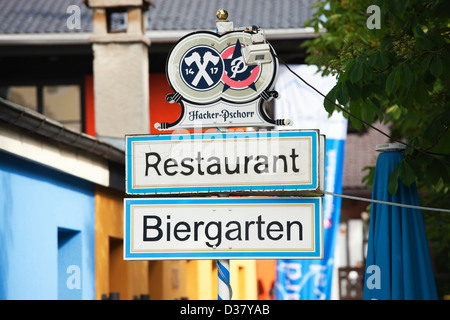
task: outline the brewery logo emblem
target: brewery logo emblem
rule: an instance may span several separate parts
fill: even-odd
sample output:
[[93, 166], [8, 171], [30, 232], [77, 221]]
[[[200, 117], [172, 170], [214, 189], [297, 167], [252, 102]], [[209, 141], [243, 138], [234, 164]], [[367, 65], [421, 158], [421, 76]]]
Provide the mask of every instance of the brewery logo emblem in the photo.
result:
[[216, 86], [221, 80], [223, 72], [223, 61], [219, 53], [214, 48], [207, 46], [196, 46], [187, 51], [181, 60], [180, 67], [180, 75], [185, 84], [192, 89], [202, 91], [208, 90]]
[[278, 70], [278, 61], [274, 53], [270, 51], [272, 62], [256, 65], [247, 65], [242, 55], [242, 47], [252, 44], [250, 34], [240, 31], [233, 31], [220, 35], [207, 31], [201, 31], [188, 34], [177, 42], [169, 54], [166, 65], [166, 73], [168, 81], [174, 92], [167, 95], [166, 100], [171, 103], [177, 103], [181, 105], [182, 111], [178, 119], [172, 123], [158, 123], [154, 126], [160, 130], [169, 130], [183, 128], [193, 128], [199, 124], [203, 127], [227, 127], [264, 126], [283, 125], [283, 120], [272, 120], [265, 111], [265, 103], [269, 100], [277, 97], [277, 92], [273, 90]]
[[261, 66], [259, 65], [247, 65], [244, 61], [241, 51], [242, 47], [239, 40], [237, 40], [236, 45], [228, 47], [221, 55], [224, 60], [225, 64], [225, 73], [222, 78], [222, 82], [224, 83], [224, 87], [223, 91], [225, 91], [229, 88], [238, 89], [250, 88], [256, 92], [255, 82], [256, 83], [260, 74]]

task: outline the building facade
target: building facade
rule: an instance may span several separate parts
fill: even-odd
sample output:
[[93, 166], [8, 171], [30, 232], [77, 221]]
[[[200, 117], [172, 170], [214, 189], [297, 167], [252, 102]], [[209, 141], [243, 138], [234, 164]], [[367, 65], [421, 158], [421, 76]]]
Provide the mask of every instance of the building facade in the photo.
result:
[[[182, 0], [114, 1], [115, 7], [107, 7], [108, 1], [15, 0], [0, 2], [0, 196], [0, 299], [217, 299], [217, 271], [214, 260], [176, 261], [123, 261], [123, 230], [124, 166], [123, 133], [171, 134], [155, 130], [154, 123], [176, 121], [181, 110], [180, 105], [167, 103], [165, 96], [173, 91], [166, 78], [165, 67], [167, 55], [177, 40], [195, 30], [215, 30], [216, 10], [225, 7], [236, 27], [258, 25], [265, 29], [267, 38], [279, 56], [287, 63], [302, 64], [306, 55], [302, 42], [315, 36], [314, 30], [303, 27], [304, 22], [311, 17], [313, 1], [250, 1], [233, 3], [232, 7], [221, 1], [200, 1], [198, 6], [187, 7]], [[233, 299], [272, 299], [276, 271], [275, 261], [233, 260], [230, 267]], [[369, 146], [364, 136], [349, 133], [346, 145], [344, 176], [344, 193], [371, 197], [360, 182], [361, 169], [375, 160], [374, 145], [385, 142], [372, 137]], [[342, 248], [348, 248], [348, 234], [344, 229], [346, 221], [357, 222], [356, 232], [362, 232], [361, 212], [365, 210], [366, 204], [344, 199], [342, 203]], [[365, 257], [358, 241], [357, 258], [348, 258], [350, 253], [341, 251], [341, 266], [352, 266]], [[140, 108], [136, 114], [127, 111], [138, 104]], [[125, 121], [129, 128], [117, 135]], [[145, 120], [134, 126], [132, 118]], [[146, 15], [137, 12], [136, 8], [145, 9]]]
[[[195, 29], [215, 29], [215, 14], [222, 3], [210, 2], [199, 7], [204, 20], [183, 15], [184, 21], [173, 19], [173, 10], [188, 9], [181, 1], [136, 1], [132, 0], [110, 1], [17, 1], [1, 2], [0, 19], [0, 161], [0, 299], [217, 299], [217, 270], [214, 260], [182, 261], [123, 261], [123, 241], [124, 155], [122, 137], [124, 133], [161, 133], [154, 128], [154, 123], [171, 121], [179, 116], [180, 106], [165, 101], [165, 96], [172, 92], [165, 75], [165, 60], [170, 49], [179, 38]], [[296, 59], [303, 59], [305, 52], [297, 47], [304, 37], [311, 37], [311, 31], [299, 27], [308, 16], [310, 1], [303, 1], [297, 7], [304, 17], [286, 26], [275, 24], [269, 29], [279, 54], [287, 52]], [[262, 292], [257, 280], [260, 268], [255, 260], [232, 260], [230, 268], [234, 299], [257, 299]], [[253, 19], [263, 17], [252, 9], [251, 15], [243, 15], [244, 7], [228, 8], [236, 24], [244, 26], [262, 22]], [[138, 105], [141, 110], [135, 114], [130, 110]], [[270, 1], [269, 8], [278, 2]], [[298, 49], [292, 53], [292, 45]]]

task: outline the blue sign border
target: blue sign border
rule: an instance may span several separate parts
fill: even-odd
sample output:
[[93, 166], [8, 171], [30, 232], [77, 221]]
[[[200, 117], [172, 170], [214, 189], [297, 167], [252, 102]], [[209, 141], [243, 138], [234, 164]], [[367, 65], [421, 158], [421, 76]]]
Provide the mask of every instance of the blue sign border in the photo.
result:
[[[126, 136], [126, 184], [125, 188], [127, 194], [133, 195], [154, 194], [200, 193], [229, 192], [256, 192], [260, 191], [264, 192], [271, 191], [313, 191], [319, 189], [318, 162], [319, 149], [318, 145], [319, 141], [319, 131], [311, 131], [297, 131], [253, 132], [233, 132], [223, 133], [219, 132], [215, 133], [195, 134], [141, 135]], [[312, 156], [312, 179], [311, 184], [304, 184], [300, 185], [292, 184], [281, 185], [259, 184], [255, 185], [215, 186], [181, 187], [163, 187], [141, 188], [133, 188], [132, 183], [132, 143], [139, 141], [168, 141], [220, 139], [236, 139], [259, 138], [271, 138], [273, 137], [278, 138], [289, 137], [311, 137], [312, 145], [312, 154], [317, 156]]]
[[[283, 197], [237, 198], [220, 197], [216, 198], [124, 198], [124, 260], [187, 260], [210, 259], [321, 259], [323, 256], [323, 236], [322, 227], [323, 223], [322, 208], [322, 197], [301, 198], [297, 197], [281, 198]], [[131, 210], [131, 206], [141, 205], [188, 205], [205, 204], [209, 205], [220, 204], [252, 204], [256, 205], [273, 204], [314, 204], [315, 232], [315, 250], [310, 252], [292, 251], [268, 251], [260, 252], [250, 251], [228, 252], [214, 252], [213, 250], [205, 252], [182, 252], [134, 253], [130, 249], [131, 230], [130, 232]]]

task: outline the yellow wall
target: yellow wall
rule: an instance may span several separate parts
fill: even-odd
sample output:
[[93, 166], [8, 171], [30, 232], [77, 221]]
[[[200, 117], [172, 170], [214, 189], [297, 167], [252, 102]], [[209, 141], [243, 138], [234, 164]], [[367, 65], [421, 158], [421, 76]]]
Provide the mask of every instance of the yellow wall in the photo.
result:
[[[120, 299], [132, 299], [143, 294], [149, 294], [151, 300], [169, 300], [187, 298], [191, 300], [217, 300], [217, 286], [218, 276], [214, 260], [123, 261], [123, 202], [124, 194], [107, 188], [97, 187], [95, 196], [96, 206], [96, 299], [101, 299], [103, 294], [109, 295], [110, 292], [120, 292]], [[247, 299], [252, 300], [257, 299], [256, 272], [256, 264], [254, 260], [230, 260], [230, 278], [233, 291], [233, 300]]]
[[[151, 299], [156, 299], [169, 300], [187, 298], [190, 300], [209, 300], [217, 298], [217, 284], [215, 280], [218, 274], [214, 273], [212, 260], [180, 260], [178, 261], [152, 261], [149, 265], [149, 290]], [[216, 286], [214, 294], [214, 285]]]
[[109, 292], [120, 292], [120, 299], [133, 299], [133, 297], [148, 293], [148, 261], [123, 261], [123, 202], [124, 194], [101, 187], [97, 187], [95, 199], [96, 203], [96, 280], [96, 299], [101, 299], [103, 293], [109, 296]]
[[257, 289], [256, 268], [256, 264], [255, 260], [230, 260], [230, 281], [233, 292], [232, 300], [257, 300]]
[[[217, 269], [213, 260], [182, 260], [180, 261], [160, 261], [150, 262], [150, 272], [149, 281], [150, 295], [152, 299], [160, 299], [167, 300], [187, 298], [190, 300], [216, 300], [218, 296], [217, 287], [218, 278]], [[230, 280], [233, 294], [232, 300], [257, 300], [256, 264], [254, 260], [230, 260]]]

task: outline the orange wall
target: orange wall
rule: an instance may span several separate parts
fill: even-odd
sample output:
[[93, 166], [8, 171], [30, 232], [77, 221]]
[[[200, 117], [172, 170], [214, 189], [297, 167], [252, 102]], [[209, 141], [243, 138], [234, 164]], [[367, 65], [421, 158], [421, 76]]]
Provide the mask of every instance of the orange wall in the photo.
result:
[[93, 136], [96, 136], [95, 125], [95, 119], [94, 98], [94, 94], [93, 75], [86, 75], [85, 78], [85, 124], [86, 134]]
[[276, 278], [276, 260], [256, 260], [256, 273], [258, 284], [258, 300], [272, 300], [273, 296], [270, 295], [272, 287]]
[[176, 121], [181, 113], [181, 106], [176, 103], [168, 103], [165, 98], [167, 94], [174, 92], [168, 82], [165, 73], [151, 73], [149, 79], [149, 83], [150, 127], [150, 133], [155, 134], [166, 134], [174, 131], [160, 131], [154, 128], [154, 123], [168, 122], [170, 123]]

